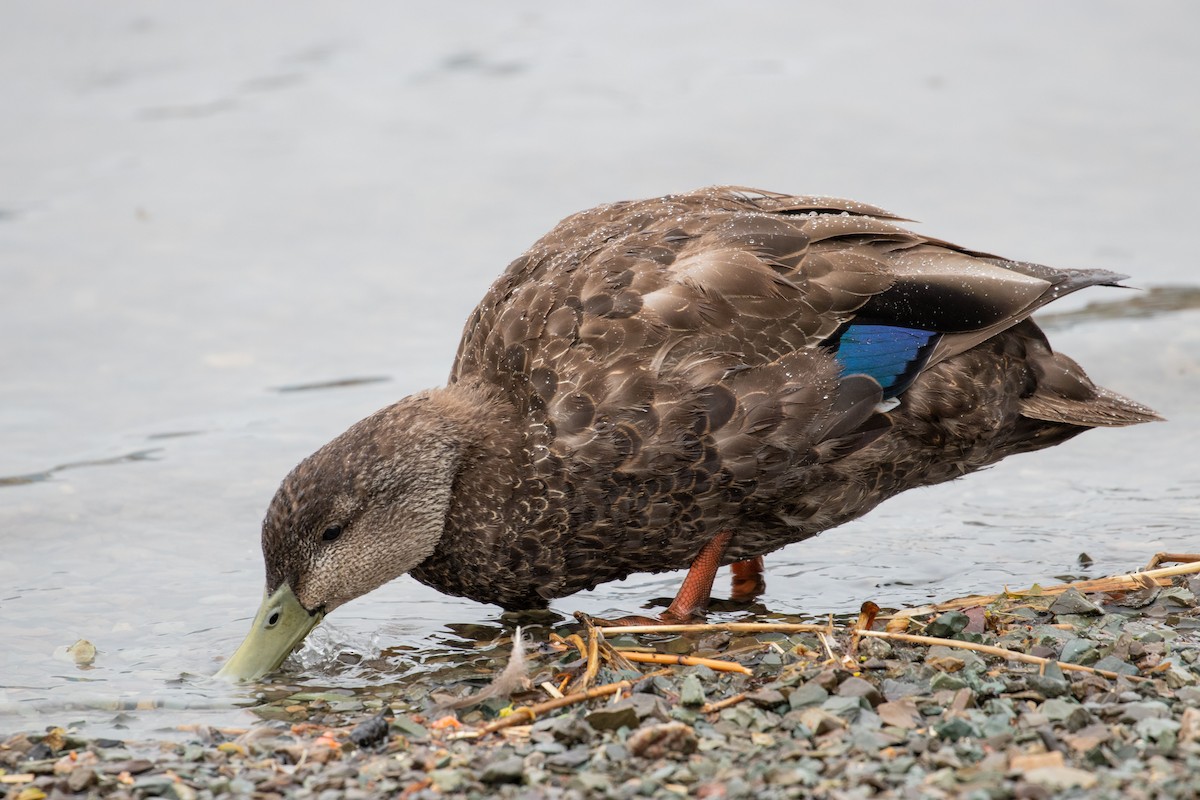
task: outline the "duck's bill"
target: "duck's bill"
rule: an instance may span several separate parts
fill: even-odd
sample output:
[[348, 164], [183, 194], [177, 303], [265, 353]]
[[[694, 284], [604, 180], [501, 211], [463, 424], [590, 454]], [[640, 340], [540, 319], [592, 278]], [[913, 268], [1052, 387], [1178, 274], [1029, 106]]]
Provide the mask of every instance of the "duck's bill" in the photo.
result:
[[310, 612], [301, 605], [290, 587], [285, 583], [269, 596], [265, 596], [246, 639], [214, 677], [232, 681], [256, 680], [273, 671], [299, 646], [310, 631], [320, 622], [324, 615], [322, 610]]

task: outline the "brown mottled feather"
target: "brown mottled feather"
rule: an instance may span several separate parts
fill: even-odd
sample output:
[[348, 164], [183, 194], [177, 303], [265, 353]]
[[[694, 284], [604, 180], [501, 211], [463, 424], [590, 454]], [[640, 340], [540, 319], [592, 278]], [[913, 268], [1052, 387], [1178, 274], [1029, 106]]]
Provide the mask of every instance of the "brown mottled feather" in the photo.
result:
[[[1120, 279], [1110, 273], [1059, 270], [997, 258], [907, 231], [887, 211], [849, 201], [718, 187], [681, 195], [603, 206], [568, 217], [509, 266], [470, 316], [446, 389], [429, 393], [432, 406], [470, 454], [456, 474], [443, 533], [434, 551], [410, 572], [439, 590], [511, 608], [529, 607], [633, 573], [683, 569], [718, 531], [733, 531], [724, 562], [753, 558], [854, 518], [902, 490], [955, 478], [1004, 457], [1063, 441], [1091, 426], [1131, 424], [1156, 418], [1152, 411], [1093, 385], [1074, 362], [1053, 352], [1029, 316], [1040, 306], [1076, 288]], [[891, 410], [881, 408], [882, 388], [866, 375], [844, 375], [827, 343], [855, 317], [943, 332], [922, 371]]]

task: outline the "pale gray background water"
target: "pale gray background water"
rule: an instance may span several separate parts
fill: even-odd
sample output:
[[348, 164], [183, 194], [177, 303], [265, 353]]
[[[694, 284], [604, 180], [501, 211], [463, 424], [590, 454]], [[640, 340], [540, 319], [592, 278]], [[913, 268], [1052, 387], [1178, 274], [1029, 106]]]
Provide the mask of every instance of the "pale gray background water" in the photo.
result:
[[[1196, 3], [817, 4], [613, 3], [600, 6], [459, 2], [439, 10], [398, 4], [78, 3], [9, 1], [0, 12], [0, 575], [0, 732], [87, 719], [92, 733], [128, 724], [128, 736], [191, 721], [244, 722], [230, 695], [178, 676], [210, 673], [241, 639], [262, 588], [256, 525], [279, 479], [295, 462], [361, 416], [446, 376], [463, 319], [505, 264], [565, 214], [597, 203], [726, 182], [855, 197], [925, 221], [924, 231], [1016, 258], [1129, 272], [1167, 308], [1147, 317], [1113, 313], [1058, 319], [1052, 338], [1103, 383], [1160, 409], [1171, 423], [1092, 433], [1050, 452], [1017, 458], [965, 481], [900, 497], [866, 519], [770, 558], [767, 607], [792, 614], [850, 611], [867, 598], [889, 606], [1043, 581], [1074, 571], [1081, 550], [1097, 559], [1092, 574], [1133, 569], [1157, 550], [1196, 550], [1200, 507], [1200, 313], [1180, 286], [1195, 286], [1200, 64]], [[324, 646], [436, 648], [448, 622], [495, 622], [497, 608], [446, 598], [405, 578], [335, 614]], [[675, 575], [637, 578], [556, 603], [557, 610], [632, 610], [675, 589]], [[78, 670], [61, 651], [81, 637], [100, 648], [94, 669]], [[1060, 307], [1128, 301], [1132, 293], [1097, 289]], [[289, 393], [283, 387], [379, 376], [388, 381]], [[141, 702], [174, 707], [115, 717], [112, 708]], [[316, 657], [307, 678], [337, 685]]]

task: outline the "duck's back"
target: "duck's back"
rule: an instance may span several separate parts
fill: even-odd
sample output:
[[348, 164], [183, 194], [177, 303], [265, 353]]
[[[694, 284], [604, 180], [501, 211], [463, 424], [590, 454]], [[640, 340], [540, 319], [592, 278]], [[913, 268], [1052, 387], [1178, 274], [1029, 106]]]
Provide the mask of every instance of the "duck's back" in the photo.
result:
[[685, 567], [714, 532], [733, 530], [725, 561], [757, 556], [859, 515], [898, 490], [955, 477], [1015, 452], [1047, 446], [1095, 425], [1124, 425], [1156, 418], [1152, 411], [1092, 385], [1075, 363], [1053, 352], [1028, 316], [1045, 303], [1076, 289], [1121, 278], [1101, 271], [1064, 271], [1001, 259], [908, 232], [883, 210], [848, 201], [718, 188], [664, 198], [605, 206], [568, 217], [507, 269], [469, 319], [450, 380], [494, 386], [525, 422], [519, 482], [507, 508], [514, 560], [526, 559], [528, 586], [497, 602], [514, 607], [570, 593], [628, 573]]

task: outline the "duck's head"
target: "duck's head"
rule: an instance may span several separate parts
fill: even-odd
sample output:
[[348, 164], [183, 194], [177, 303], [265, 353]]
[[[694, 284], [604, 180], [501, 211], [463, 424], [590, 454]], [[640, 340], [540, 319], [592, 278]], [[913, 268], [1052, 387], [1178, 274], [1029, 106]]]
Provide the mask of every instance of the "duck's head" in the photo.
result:
[[461, 452], [453, 427], [430, 403], [429, 392], [410, 397], [363, 420], [300, 463], [284, 480], [271, 502], [262, 527], [262, 546], [266, 569], [265, 595], [247, 638], [216, 676], [232, 680], [253, 680], [277, 668], [329, 611], [415, 568], [433, 553], [443, 532]]

